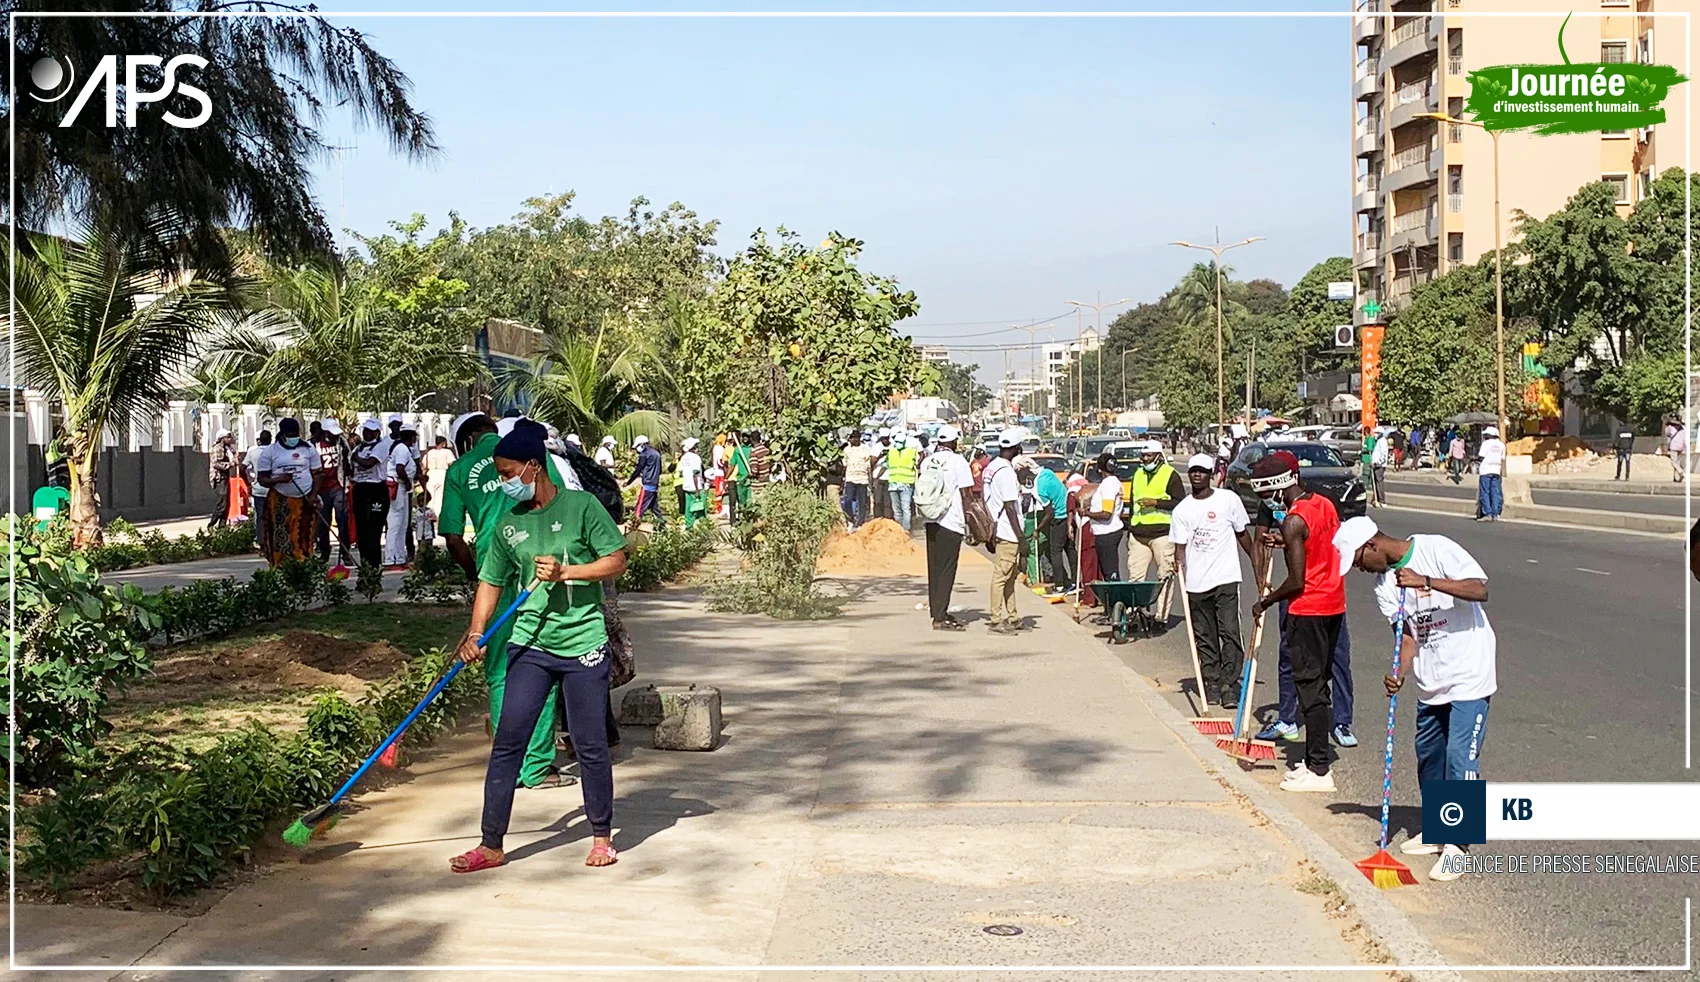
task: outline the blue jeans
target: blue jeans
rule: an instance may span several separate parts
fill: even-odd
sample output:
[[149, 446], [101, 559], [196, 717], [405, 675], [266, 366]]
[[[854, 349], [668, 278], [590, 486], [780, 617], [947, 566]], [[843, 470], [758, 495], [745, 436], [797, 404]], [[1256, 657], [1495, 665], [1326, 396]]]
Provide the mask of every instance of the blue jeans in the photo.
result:
[[[1416, 715], [1415, 745], [1419, 786], [1435, 780], [1479, 780], [1479, 756], [1485, 738], [1490, 698], [1431, 705], [1419, 703]], [[1426, 842], [1435, 843], [1433, 838], [1425, 838]]]
[[867, 484], [852, 483], [847, 481], [844, 485], [841, 494], [841, 508], [847, 520], [852, 527], [858, 527], [869, 519], [869, 488]]
[[912, 532], [913, 502], [914, 486], [910, 484], [890, 483], [889, 488], [889, 498], [894, 516], [906, 532]]
[[1486, 517], [1498, 517], [1503, 509], [1502, 475], [1483, 475], [1478, 477], [1478, 507], [1481, 514]]
[[[1346, 622], [1342, 621], [1332, 660], [1331, 694], [1334, 725], [1350, 727], [1353, 720], [1353, 683], [1350, 662], [1350, 648], [1349, 633]], [[1281, 631], [1278, 665], [1278, 720], [1295, 725], [1299, 719], [1297, 690], [1293, 678], [1286, 635], [1287, 605], [1284, 601], [1279, 607], [1279, 623]]]

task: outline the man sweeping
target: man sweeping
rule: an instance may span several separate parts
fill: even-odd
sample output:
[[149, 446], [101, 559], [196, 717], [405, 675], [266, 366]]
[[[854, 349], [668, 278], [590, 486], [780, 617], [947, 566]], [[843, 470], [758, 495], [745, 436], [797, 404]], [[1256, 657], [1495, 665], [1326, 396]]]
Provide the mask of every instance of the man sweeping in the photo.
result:
[[1225, 709], [1238, 708], [1238, 686], [1244, 657], [1239, 618], [1239, 601], [1242, 572], [1234, 541], [1249, 557], [1254, 552], [1248, 517], [1237, 492], [1213, 486], [1215, 459], [1208, 454], [1196, 454], [1188, 461], [1187, 474], [1192, 493], [1173, 510], [1169, 533], [1191, 618], [1200, 667], [1209, 698]]
[[1330, 683], [1330, 657], [1338, 640], [1346, 609], [1344, 583], [1333, 541], [1340, 520], [1333, 502], [1300, 483], [1298, 459], [1288, 451], [1276, 451], [1260, 459], [1252, 468], [1251, 485], [1260, 498], [1269, 502], [1278, 525], [1266, 533], [1265, 546], [1285, 550], [1286, 578], [1252, 605], [1255, 618], [1283, 601], [1287, 601], [1287, 637], [1300, 712], [1305, 724], [1305, 755], [1281, 782], [1281, 789], [1294, 792], [1333, 792], [1336, 786], [1330, 770], [1329, 728], [1332, 722]]
[[[501, 491], [501, 479], [494, 466], [493, 453], [500, 440], [495, 421], [483, 413], [467, 413], [454, 420], [449, 431], [459, 456], [446, 472], [438, 525], [451, 555], [473, 583], [477, 583], [480, 566], [494, 544], [496, 523], [513, 508], [514, 501]], [[576, 782], [554, 767], [558, 697], [552, 688], [530, 737], [518, 771], [517, 785], [528, 788], [568, 786]], [[499, 654], [484, 659], [485, 679], [488, 691], [491, 733], [497, 729], [502, 715], [508, 659], [502, 656], [513, 627], [512, 619], [490, 639], [488, 650]], [[520, 588], [514, 585], [499, 596], [497, 610], [505, 610]], [[474, 533], [471, 548], [464, 534], [469, 523]], [[551, 473], [559, 487], [561, 476]]]
[[[1480, 780], [1479, 763], [1491, 698], [1496, 691], [1496, 637], [1483, 606], [1488, 598], [1487, 575], [1478, 562], [1458, 544], [1446, 536], [1421, 534], [1398, 540], [1381, 532], [1373, 520], [1359, 516], [1344, 523], [1334, 537], [1341, 574], [1354, 567], [1377, 576], [1375, 594], [1381, 613], [1396, 625], [1403, 607], [1402, 663], [1416, 680], [1418, 695], [1415, 744], [1419, 784], [1437, 780]], [[1461, 846], [1427, 841], [1420, 833], [1404, 843], [1401, 851], [1410, 855], [1440, 855], [1428, 877], [1442, 882], [1457, 879], [1463, 871]], [[1384, 681], [1389, 696], [1400, 691], [1405, 678], [1388, 674]]]

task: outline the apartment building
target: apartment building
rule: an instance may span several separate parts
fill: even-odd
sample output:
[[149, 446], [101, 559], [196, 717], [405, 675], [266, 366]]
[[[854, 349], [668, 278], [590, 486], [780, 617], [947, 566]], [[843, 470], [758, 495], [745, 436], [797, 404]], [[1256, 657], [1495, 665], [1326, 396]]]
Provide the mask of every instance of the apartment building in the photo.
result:
[[949, 348], [944, 345], [915, 343], [914, 345], [921, 360], [925, 363], [944, 363], [950, 360]]
[[[1512, 0], [1358, 0], [1351, 28], [1353, 121], [1352, 140], [1353, 258], [1360, 299], [1375, 298], [1396, 309], [1414, 287], [1460, 263], [1473, 262], [1494, 249], [1494, 139], [1478, 127], [1444, 123], [1425, 114], [1463, 116], [1471, 70], [1494, 65], [1561, 62], [1557, 37], [1565, 14], [1527, 15], [1530, 9], [1563, 7]], [[1690, 83], [1676, 87], [1665, 103], [1667, 122], [1640, 130], [1543, 136], [1517, 132], [1499, 134], [1499, 214], [1503, 239], [1511, 239], [1516, 209], [1544, 218], [1584, 184], [1605, 179], [1619, 186], [1619, 210], [1626, 215], [1663, 169], [1686, 166], [1685, 145], [1695, 116]], [[1563, 36], [1571, 62], [1662, 62], [1688, 74], [1688, 19], [1670, 14], [1700, 14], [1700, 0], [1577, 0]]]

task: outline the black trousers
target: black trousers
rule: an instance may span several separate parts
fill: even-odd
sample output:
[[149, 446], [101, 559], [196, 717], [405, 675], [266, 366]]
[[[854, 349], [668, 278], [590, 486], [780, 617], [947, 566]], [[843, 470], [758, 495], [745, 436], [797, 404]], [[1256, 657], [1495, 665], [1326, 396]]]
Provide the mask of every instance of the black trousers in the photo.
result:
[[382, 565], [382, 540], [387, 523], [387, 515], [390, 504], [387, 484], [382, 482], [358, 482], [353, 484], [355, 527], [361, 564]]
[[211, 482], [212, 493], [215, 499], [215, 504], [209, 516], [208, 528], [224, 526], [228, 523], [229, 501], [229, 483], [228, 478], [221, 478]]
[[1329, 771], [1330, 733], [1333, 723], [1333, 713], [1331, 697], [1332, 655], [1337, 642], [1344, 615], [1303, 615], [1288, 613], [1287, 640], [1293, 678], [1305, 732], [1305, 762], [1315, 774], [1325, 774]]
[[1098, 560], [1101, 579], [1105, 581], [1122, 581], [1120, 548], [1126, 532], [1124, 528], [1119, 528], [1112, 533], [1095, 533], [1095, 549]]
[[1632, 460], [1631, 452], [1621, 449], [1617, 449], [1616, 474], [1614, 479], [1629, 480]]
[[936, 522], [928, 522], [925, 526], [926, 556], [927, 562], [929, 606], [932, 620], [936, 622], [947, 619], [951, 594], [958, 565], [963, 534], [946, 529]]
[[1045, 533], [1046, 543], [1051, 569], [1050, 581], [1059, 591], [1072, 589], [1076, 562], [1074, 545], [1067, 534], [1066, 519], [1052, 521]]
[[1212, 691], [1235, 690], [1240, 682], [1244, 656], [1239, 613], [1239, 582], [1218, 585], [1206, 591], [1186, 594], [1193, 624], [1196, 645], [1205, 686]]

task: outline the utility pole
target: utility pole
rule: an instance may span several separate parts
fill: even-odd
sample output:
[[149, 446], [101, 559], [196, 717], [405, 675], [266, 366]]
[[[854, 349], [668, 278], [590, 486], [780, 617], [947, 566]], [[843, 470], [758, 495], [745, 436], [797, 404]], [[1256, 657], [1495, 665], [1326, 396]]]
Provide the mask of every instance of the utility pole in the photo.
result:
[[[1075, 306], [1078, 312], [1087, 307], [1094, 309], [1096, 316], [1097, 346], [1095, 360], [1097, 364], [1097, 387], [1095, 391], [1095, 407], [1100, 408], [1103, 401], [1102, 380], [1102, 355], [1104, 340], [1101, 315], [1104, 308], [1129, 303], [1130, 297], [1106, 303], [1101, 301], [1101, 292], [1098, 292], [1098, 302], [1089, 303], [1073, 300], [1067, 301], [1070, 305]], [[1085, 347], [1083, 343], [1082, 352], [1083, 358]]]
[[1212, 245], [1199, 245], [1182, 240], [1171, 242], [1171, 245], [1204, 250], [1212, 253], [1214, 261], [1216, 303], [1216, 332], [1218, 395], [1218, 436], [1225, 431], [1225, 388], [1224, 365], [1222, 284], [1222, 254], [1229, 250], [1263, 240], [1263, 236], [1253, 236], [1242, 241], [1225, 246], [1220, 243], [1218, 226]]
[[[1033, 391], [1037, 391], [1037, 381], [1036, 358], [1037, 350], [1036, 333], [1041, 330], [1049, 330], [1049, 325], [1012, 325], [1010, 329], [1027, 331], [1030, 336], [1030, 342], [1028, 347], [1029, 357], [1029, 380], [1034, 387]], [[1053, 391], [1050, 396], [1054, 400], [1055, 396]], [[1030, 391], [1028, 398], [1033, 399]]]

